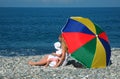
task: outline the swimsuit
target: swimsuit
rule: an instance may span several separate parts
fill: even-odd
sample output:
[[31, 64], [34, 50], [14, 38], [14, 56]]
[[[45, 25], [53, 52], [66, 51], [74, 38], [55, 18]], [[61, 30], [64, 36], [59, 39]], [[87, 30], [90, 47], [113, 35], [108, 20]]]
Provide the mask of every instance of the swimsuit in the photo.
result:
[[[53, 60], [49, 63], [49, 66], [53, 67], [54, 66], [57, 64], [57, 61], [59, 57], [57, 56], [49, 55], [47, 60], [49, 61], [49, 59]], [[60, 49], [56, 51], [56, 54], [62, 54], [62, 49]]]
[[53, 67], [54, 66], [57, 64], [57, 60], [59, 57], [51, 55], [49, 55], [47, 60], [49, 61], [49, 59], [53, 60], [49, 63], [49, 66]]

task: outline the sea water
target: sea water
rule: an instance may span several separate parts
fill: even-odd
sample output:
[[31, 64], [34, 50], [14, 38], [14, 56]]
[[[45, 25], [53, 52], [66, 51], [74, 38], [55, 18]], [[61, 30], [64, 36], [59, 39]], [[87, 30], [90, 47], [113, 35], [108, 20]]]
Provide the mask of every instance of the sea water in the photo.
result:
[[107, 34], [110, 42], [111, 48], [120, 48], [120, 8], [23, 8], [12, 8], [6, 7], [8, 8], [1, 7], [0, 10], [0, 56], [20, 56], [39, 55], [49, 53], [50, 53], [55, 50], [53, 45], [54, 43], [54, 42], [58, 41], [58, 37], [61, 32], [62, 27], [66, 24], [67, 19], [72, 16], [80, 16], [85, 17], [90, 19], [101, 27]]

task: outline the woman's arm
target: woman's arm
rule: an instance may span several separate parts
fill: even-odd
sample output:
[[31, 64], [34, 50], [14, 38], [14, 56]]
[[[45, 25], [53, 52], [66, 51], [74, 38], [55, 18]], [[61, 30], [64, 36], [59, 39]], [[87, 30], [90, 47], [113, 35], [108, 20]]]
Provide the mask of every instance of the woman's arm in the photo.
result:
[[57, 67], [61, 65], [59, 64], [63, 64], [62, 63], [65, 59], [65, 54], [66, 56], [65, 52], [66, 53], [63, 49], [62, 53], [62, 57], [61, 55], [60, 60], [54, 67]]

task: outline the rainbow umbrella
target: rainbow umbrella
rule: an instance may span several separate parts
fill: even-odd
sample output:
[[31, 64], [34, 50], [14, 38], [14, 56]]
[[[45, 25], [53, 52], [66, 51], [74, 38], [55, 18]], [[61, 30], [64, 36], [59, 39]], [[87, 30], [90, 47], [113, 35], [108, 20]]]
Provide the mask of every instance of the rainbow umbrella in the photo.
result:
[[68, 52], [69, 52], [71, 57], [75, 59], [79, 62], [81, 63], [88, 68], [104, 68], [109, 65], [111, 55], [111, 51], [108, 38], [106, 34], [102, 29], [97, 26], [99, 25], [97, 25], [87, 18], [79, 17], [70, 17], [68, 20], [67, 24], [65, 26], [62, 30], [62, 35], [68, 47]]

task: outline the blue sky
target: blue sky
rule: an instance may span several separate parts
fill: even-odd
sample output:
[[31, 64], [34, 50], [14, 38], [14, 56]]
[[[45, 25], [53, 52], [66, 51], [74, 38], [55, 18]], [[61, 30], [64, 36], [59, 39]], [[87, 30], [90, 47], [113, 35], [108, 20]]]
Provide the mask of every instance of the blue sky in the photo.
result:
[[120, 7], [120, 0], [0, 0], [0, 7]]

